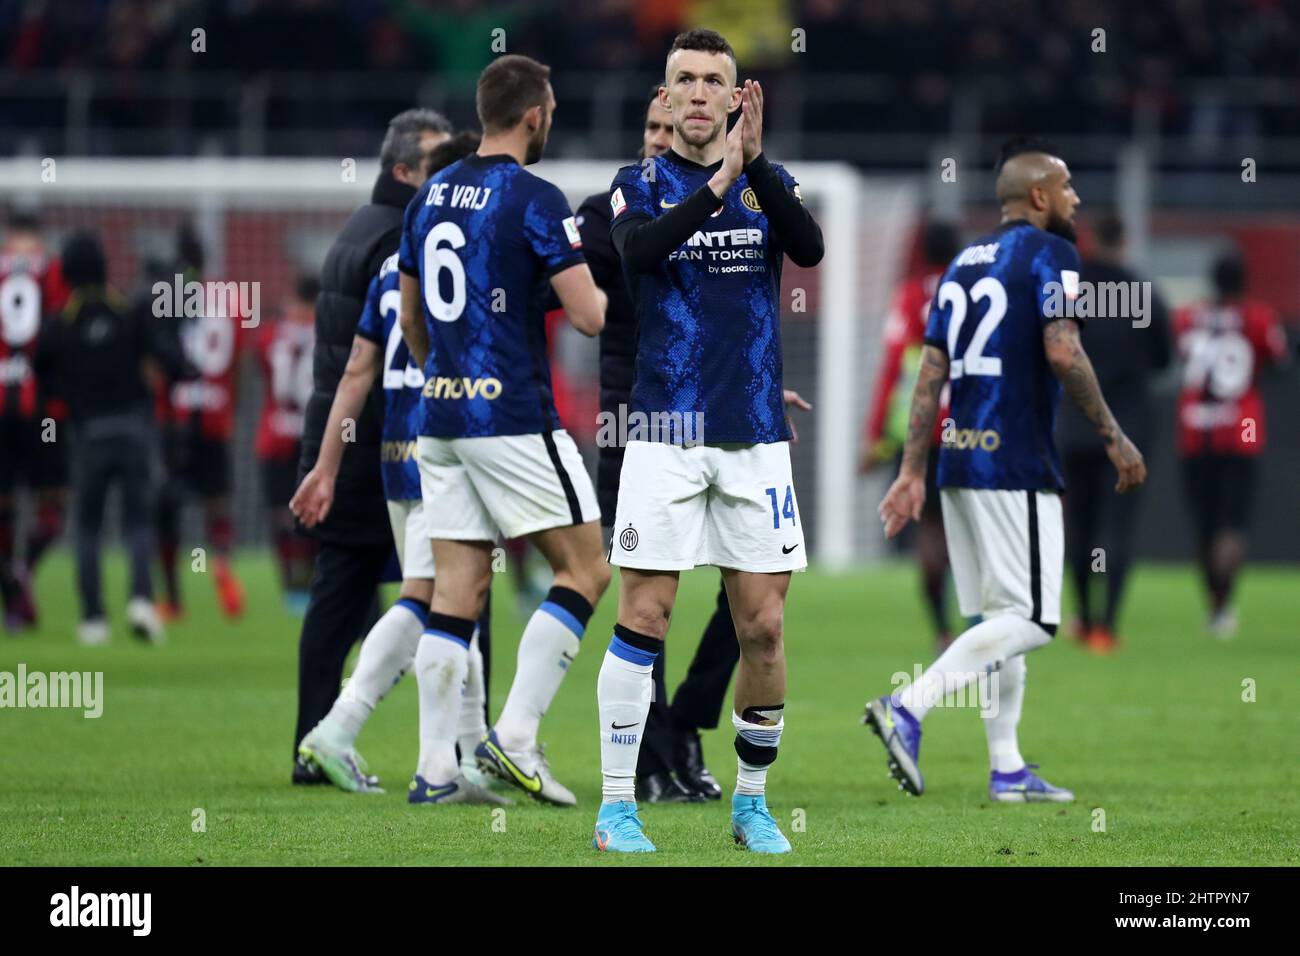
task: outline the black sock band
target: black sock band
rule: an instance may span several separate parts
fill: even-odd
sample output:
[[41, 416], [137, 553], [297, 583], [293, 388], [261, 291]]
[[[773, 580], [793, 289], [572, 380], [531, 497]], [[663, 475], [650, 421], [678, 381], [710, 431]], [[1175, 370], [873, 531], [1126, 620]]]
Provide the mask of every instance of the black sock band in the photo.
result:
[[563, 586], [554, 586], [548, 591], [545, 601], [555, 604], [573, 616], [585, 630], [594, 610], [591, 604], [577, 591]]
[[614, 624], [614, 635], [627, 644], [640, 650], [655, 654], [660, 652], [664, 644], [663, 640], [654, 638], [637, 632], [620, 624]]
[[476, 625], [474, 620], [466, 619], [431, 611], [426, 617], [426, 628], [439, 631], [450, 635], [460, 640], [467, 645], [471, 642]]
[[740, 760], [746, 764], [757, 767], [766, 767], [773, 763], [777, 756], [778, 747], [766, 747], [754, 744], [738, 734], [735, 738], [735, 750]]

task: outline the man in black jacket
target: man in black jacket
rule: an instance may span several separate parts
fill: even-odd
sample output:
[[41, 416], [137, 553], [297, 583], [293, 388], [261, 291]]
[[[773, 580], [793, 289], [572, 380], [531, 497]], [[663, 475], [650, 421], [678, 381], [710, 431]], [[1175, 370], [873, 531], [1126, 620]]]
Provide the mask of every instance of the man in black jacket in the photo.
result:
[[[382, 391], [377, 381], [347, 443], [336, 481], [334, 505], [327, 518], [311, 530], [321, 543], [299, 647], [299, 703], [294, 744], [294, 783], [325, 783], [323, 774], [297, 759], [298, 745], [307, 732], [325, 716], [339, 691], [346, 654], [378, 615], [377, 588], [394, 552], [381, 480], [379, 449], [382, 419]], [[433, 110], [413, 108], [395, 116], [390, 122], [380, 153], [381, 170], [368, 204], [355, 210], [326, 255], [317, 302], [313, 372], [314, 388], [306, 409], [298, 480], [310, 471], [316, 461], [333, 397], [347, 361], [369, 283], [385, 259], [397, 250], [405, 207], [422, 183], [423, 160], [452, 133], [449, 121]]]
[[[1141, 487], [1122, 495], [1115, 492], [1112, 466], [1093, 426], [1073, 403], [1063, 403], [1056, 427], [1067, 490], [1065, 498], [1066, 558], [1076, 589], [1079, 610], [1078, 637], [1094, 653], [1107, 653], [1116, 646], [1116, 623], [1131, 561], [1131, 542], [1141, 501]], [[1096, 372], [1098, 382], [1117, 421], [1139, 447], [1148, 450], [1153, 437], [1149, 384], [1152, 377], [1171, 363], [1171, 343], [1168, 313], [1162, 301], [1153, 292], [1147, 301], [1147, 316], [1101, 315], [1086, 324], [1080, 334]], [[1138, 283], [1140, 278], [1123, 264], [1125, 244], [1122, 222], [1113, 212], [1099, 218], [1094, 228], [1095, 252], [1082, 262], [1081, 281], [1097, 289], [1103, 283]], [[1104, 549], [1104, 575], [1095, 574], [1096, 549]], [[1100, 589], [1104, 580], [1105, 595], [1094, 600], [1089, 594], [1094, 584]]]

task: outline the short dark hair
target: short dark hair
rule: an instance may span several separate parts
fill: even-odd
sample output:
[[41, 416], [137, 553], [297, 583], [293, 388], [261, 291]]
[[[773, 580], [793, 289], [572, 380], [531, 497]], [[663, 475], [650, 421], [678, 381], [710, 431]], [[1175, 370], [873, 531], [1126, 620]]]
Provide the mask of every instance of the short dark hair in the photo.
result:
[[1000, 171], [1003, 165], [1010, 159], [1016, 156], [1028, 153], [1042, 153], [1059, 158], [1059, 153], [1055, 145], [1044, 139], [1036, 136], [1016, 135], [1005, 140], [1000, 147], [995, 171]]
[[381, 172], [388, 174], [397, 164], [403, 164], [416, 169], [421, 159], [420, 142], [424, 132], [451, 133], [452, 125], [440, 112], [426, 108], [412, 108], [397, 114], [389, 122], [380, 151]]
[[1240, 295], [1244, 292], [1246, 284], [1245, 262], [1239, 251], [1233, 250], [1218, 256], [1212, 267], [1212, 281], [1216, 292], [1220, 298], [1232, 298]]
[[499, 57], [484, 69], [478, 79], [476, 91], [476, 112], [485, 133], [495, 133], [510, 129], [517, 125], [530, 108], [544, 104], [550, 75], [549, 67], [527, 56], [512, 54]]
[[927, 224], [922, 235], [922, 252], [927, 264], [937, 266], [947, 266], [956, 255], [960, 247], [960, 237], [955, 226], [948, 222], [935, 220]]
[[321, 291], [321, 284], [319, 279], [313, 274], [304, 273], [299, 275], [295, 282], [295, 296], [300, 303], [314, 305]]
[[1118, 249], [1123, 242], [1125, 237], [1123, 221], [1114, 210], [1106, 210], [1097, 219], [1093, 230], [1098, 245], [1103, 248], [1110, 249]]
[[656, 83], [650, 88], [648, 97], [645, 104], [645, 108], [648, 112], [649, 107], [657, 103], [659, 98], [659, 92], [661, 88], [660, 84]]
[[692, 30], [676, 35], [668, 53], [668, 59], [676, 52], [680, 50], [702, 51], [708, 53], [718, 53], [723, 54], [730, 58], [734, 67], [738, 72], [738, 63], [733, 49], [726, 39], [720, 34], [713, 30], [701, 28]]
[[427, 175], [431, 176], [458, 161], [474, 153], [478, 149], [482, 136], [476, 131], [465, 130], [457, 133], [434, 149], [429, 157]]
[[103, 249], [98, 236], [93, 232], [84, 230], [73, 233], [65, 242], [60, 255], [63, 276], [72, 288], [104, 285], [106, 280], [106, 266]]

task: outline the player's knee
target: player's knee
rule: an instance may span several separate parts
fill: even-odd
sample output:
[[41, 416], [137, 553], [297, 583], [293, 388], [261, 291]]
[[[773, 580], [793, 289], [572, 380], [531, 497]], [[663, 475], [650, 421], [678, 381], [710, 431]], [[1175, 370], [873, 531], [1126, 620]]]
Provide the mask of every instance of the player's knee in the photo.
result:
[[556, 570], [554, 578], [556, 584], [571, 588], [579, 593], [594, 607], [608, 588], [611, 578], [611, 568], [602, 556]]
[[670, 622], [671, 608], [652, 601], [626, 603], [620, 610], [618, 617], [618, 623], [638, 633], [660, 639], [665, 638]]
[[742, 652], [747, 658], [769, 663], [779, 660], [784, 655], [783, 640], [783, 608], [777, 607], [763, 608], [745, 615], [737, 623], [737, 636], [740, 643]]
[[491, 575], [490, 569], [485, 574], [461, 575], [455, 581], [451, 573], [440, 574], [434, 582], [430, 604], [432, 610], [453, 616], [476, 620], [482, 613], [490, 587]]

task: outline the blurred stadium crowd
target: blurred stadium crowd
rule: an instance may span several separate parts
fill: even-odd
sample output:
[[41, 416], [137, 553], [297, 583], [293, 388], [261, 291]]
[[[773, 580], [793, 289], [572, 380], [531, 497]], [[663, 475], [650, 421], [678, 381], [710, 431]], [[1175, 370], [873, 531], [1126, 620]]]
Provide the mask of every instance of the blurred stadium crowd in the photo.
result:
[[[707, 23], [730, 37], [743, 65], [773, 87], [773, 105], [798, 127], [807, 159], [823, 151], [858, 162], [874, 161], [864, 144], [816, 137], [843, 127], [847, 108], [862, 128], [935, 135], [968, 123], [982, 136], [995, 137], [1032, 127], [1039, 133], [1134, 135], [1144, 123], [1165, 136], [1235, 137], [1300, 135], [1292, 91], [1300, 72], [1297, 6], [1292, 0], [1069, 0], [1062, 2], [951, 0], [612, 0], [485, 3], [480, 0], [91, 0], [70, 4], [31, 0], [2, 0], [0, 9], [0, 120], [7, 151], [33, 149], [131, 155], [203, 152], [208, 136], [258, 121], [268, 134], [221, 141], [221, 152], [328, 153], [343, 151], [410, 101], [412, 87], [459, 123], [471, 121], [473, 79], [497, 52], [526, 51], [555, 67], [558, 99], [557, 134], [592, 131], [604, 123], [635, 129], [641, 89], [660, 69], [664, 46], [680, 30]], [[500, 31], [504, 50], [465, 38]], [[275, 138], [275, 130], [312, 130], [311, 137]], [[896, 160], [920, 165], [927, 157], [902, 151]], [[594, 145], [618, 151], [611, 134]], [[167, 136], [144, 135], [165, 123]]]

